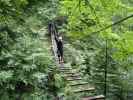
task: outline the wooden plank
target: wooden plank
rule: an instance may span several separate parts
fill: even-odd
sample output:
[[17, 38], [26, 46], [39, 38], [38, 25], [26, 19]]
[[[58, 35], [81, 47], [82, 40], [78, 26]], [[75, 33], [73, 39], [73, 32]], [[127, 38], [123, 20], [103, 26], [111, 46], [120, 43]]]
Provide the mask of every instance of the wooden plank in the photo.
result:
[[72, 70], [72, 68], [70, 67], [61, 67], [58, 69], [63, 70]]
[[63, 69], [67, 68], [71, 68], [72, 69], [71, 67], [60, 66], [59, 68], [65, 68]]
[[74, 75], [76, 73], [72, 72], [64, 72], [64, 74]]
[[67, 84], [75, 84], [83, 82], [83, 80], [74, 80], [72, 81], [68, 81], [69, 83]]
[[72, 78], [68, 78], [65, 80], [70, 81], [81, 80], [83, 79], [80, 77], [70, 77]]
[[86, 97], [84, 97], [80, 100], [104, 100], [105, 98], [105, 96], [103, 95], [97, 95], [99, 96], [95, 96], [91, 97], [90, 96]]
[[79, 82], [81, 83], [70, 84], [70, 86], [75, 86], [88, 84], [88, 82]]
[[65, 75], [65, 77], [80, 77], [80, 75], [78, 74], [71, 74], [73, 75], [69, 74], [71, 75], [67, 74], [69, 75]]
[[95, 88], [93, 87], [89, 88], [85, 88], [81, 89], [73, 90], [74, 93], [86, 92], [95, 90]]
[[70, 87], [74, 90], [81, 90], [88, 89], [92, 89], [93, 88], [94, 90], [94, 86], [93, 86], [89, 84], [85, 84], [83, 85], [79, 85]]
[[70, 70], [60, 70], [60, 72], [70, 72]]

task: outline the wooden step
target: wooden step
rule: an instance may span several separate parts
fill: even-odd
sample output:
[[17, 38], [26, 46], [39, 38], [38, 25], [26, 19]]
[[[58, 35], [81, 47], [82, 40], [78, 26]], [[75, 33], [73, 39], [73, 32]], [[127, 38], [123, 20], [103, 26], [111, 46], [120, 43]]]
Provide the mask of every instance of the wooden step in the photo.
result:
[[85, 88], [73, 90], [74, 93], [86, 92], [90, 91], [94, 91], [96, 89], [93, 87], [89, 87], [91, 88]]
[[89, 84], [86, 84], [82, 85], [72, 86], [71, 88], [74, 90], [80, 89], [80, 90], [84, 89], [95, 88], [91, 85]]
[[71, 81], [67, 81], [70, 83], [67, 84], [71, 85], [69, 84], [75, 84], [82, 83], [84, 81], [82, 80], [75, 80]]
[[64, 74], [74, 75], [76, 73], [72, 72], [64, 72]]
[[59, 69], [72, 69], [72, 67], [59, 67]]
[[58, 68], [62, 68], [67, 69], [69, 68], [72, 69], [72, 67], [69, 67], [61, 66]]
[[82, 76], [79, 74], [75, 73], [73, 74], [69, 74], [63, 75], [66, 77], [71, 77]]
[[70, 77], [65, 79], [68, 81], [73, 81], [78, 80], [82, 80], [82, 78], [80, 77]]
[[89, 97], [84, 97], [80, 100], [105, 100], [105, 96], [103, 95], [99, 95], [97, 96], [92, 96], [94, 97], [87, 96]]
[[74, 69], [70, 70], [60, 70], [60, 72], [63, 72], [61, 73], [72, 75], [77, 74], [76, 70]]
[[68, 67], [64, 68], [58, 68], [61, 70], [68, 70], [68, 71], [73, 69], [71, 68], [66, 68]]
[[60, 72], [72, 72], [69, 70], [60, 70]]
[[70, 84], [70, 86], [75, 86], [88, 84], [88, 82], [82, 82], [78, 83]]

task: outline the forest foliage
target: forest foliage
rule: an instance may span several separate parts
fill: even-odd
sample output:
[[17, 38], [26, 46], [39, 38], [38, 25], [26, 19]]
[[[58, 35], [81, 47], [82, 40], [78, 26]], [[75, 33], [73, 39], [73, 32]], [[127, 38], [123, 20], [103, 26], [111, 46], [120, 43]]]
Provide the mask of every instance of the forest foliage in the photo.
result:
[[50, 42], [47, 37], [48, 32], [47, 31], [47, 27], [48, 21], [52, 19], [56, 14], [54, 11], [56, 11], [56, 2], [44, 0], [0, 0], [0, 89], [0, 100], [52, 100], [58, 91], [62, 88], [60, 84], [64, 84], [59, 81], [63, 79], [57, 74], [56, 68], [57, 69], [51, 52], [50, 51], [50, 47], [48, 42]]
[[[0, 0], [0, 89], [0, 100], [15, 100], [18, 98], [24, 100], [53, 100], [54, 96], [60, 95], [64, 95], [68, 96], [72, 95], [69, 88], [64, 88], [66, 84], [65, 80], [63, 80], [59, 73], [54, 61], [50, 49], [49, 42], [47, 35], [47, 26], [48, 22], [61, 16], [66, 16], [67, 22], [61, 27], [59, 27], [59, 31], [63, 33], [65, 39], [68, 45], [65, 44], [64, 48], [65, 58], [66, 62], [70, 62], [73, 67], [78, 68], [83, 75], [86, 76], [86, 80], [91, 83], [95, 84], [97, 93], [106, 94], [108, 100], [131, 100], [133, 97], [133, 72], [133, 28], [133, 0]], [[51, 74], [51, 68], [54, 69]], [[107, 86], [105, 87], [105, 81]]]
[[[67, 22], [68, 20], [68, 24], [65, 26], [66, 34], [67, 32], [66, 36], [67, 38], [68, 36], [71, 41], [72, 46], [81, 52], [81, 57], [79, 56], [80, 61], [79, 59], [78, 61], [74, 63], [74, 64], [78, 63], [76, 66], [80, 67], [80, 71], [84, 73], [87, 77], [90, 82], [94, 83], [97, 87], [98, 93], [102, 93], [106, 95], [108, 100], [129, 100], [132, 98], [133, 92], [133, 87], [132, 82], [133, 80], [131, 71], [133, 70], [133, 26], [132, 28], [133, 24], [132, 25], [133, 19], [133, 4], [132, 0], [70, 0], [72, 1], [67, 0], [63, 0], [61, 1], [60, 2], [60, 14], [68, 17]], [[75, 50], [74, 52], [70, 54], [76, 54]], [[74, 56], [76, 60], [78, 56]], [[79, 66], [79, 64], [79, 61], [81, 62]]]

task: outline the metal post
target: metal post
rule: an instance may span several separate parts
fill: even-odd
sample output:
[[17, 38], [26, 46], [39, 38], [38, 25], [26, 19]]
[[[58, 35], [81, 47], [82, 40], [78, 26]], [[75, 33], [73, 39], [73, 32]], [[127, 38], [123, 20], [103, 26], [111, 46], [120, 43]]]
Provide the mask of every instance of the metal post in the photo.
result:
[[108, 39], [106, 39], [106, 43], [105, 52], [106, 52], [105, 57], [106, 61], [105, 59], [105, 80], [104, 85], [105, 83], [104, 91], [105, 99], [107, 95], [107, 73], [108, 61]]

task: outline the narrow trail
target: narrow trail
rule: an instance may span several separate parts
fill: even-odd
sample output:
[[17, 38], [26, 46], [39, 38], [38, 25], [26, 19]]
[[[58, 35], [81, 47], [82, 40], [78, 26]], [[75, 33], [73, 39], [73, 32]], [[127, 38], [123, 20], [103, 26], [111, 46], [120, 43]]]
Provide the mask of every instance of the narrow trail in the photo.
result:
[[84, 77], [81, 76], [79, 71], [77, 70], [79, 69], [74, 69], [69, 65], [63, 63], [61, 64], [58, 63], [57, 51], [57, 47], [55, 39], [55, 35], [58, 35], [57, 31], [53, 23], [50, 28], [51, 39], [52, 43], [53, 55], [54, 53], [56, 63], [61, 73], [66, 80], [68, 84], [67, 85], [71, 87], [71, 92], [73, 93], [81, 98], [80, 100], [105, 100], [105, 99], [104, 95], [97, 95], [95, 92], [95, 87], [87, 82], [85, 81]]

